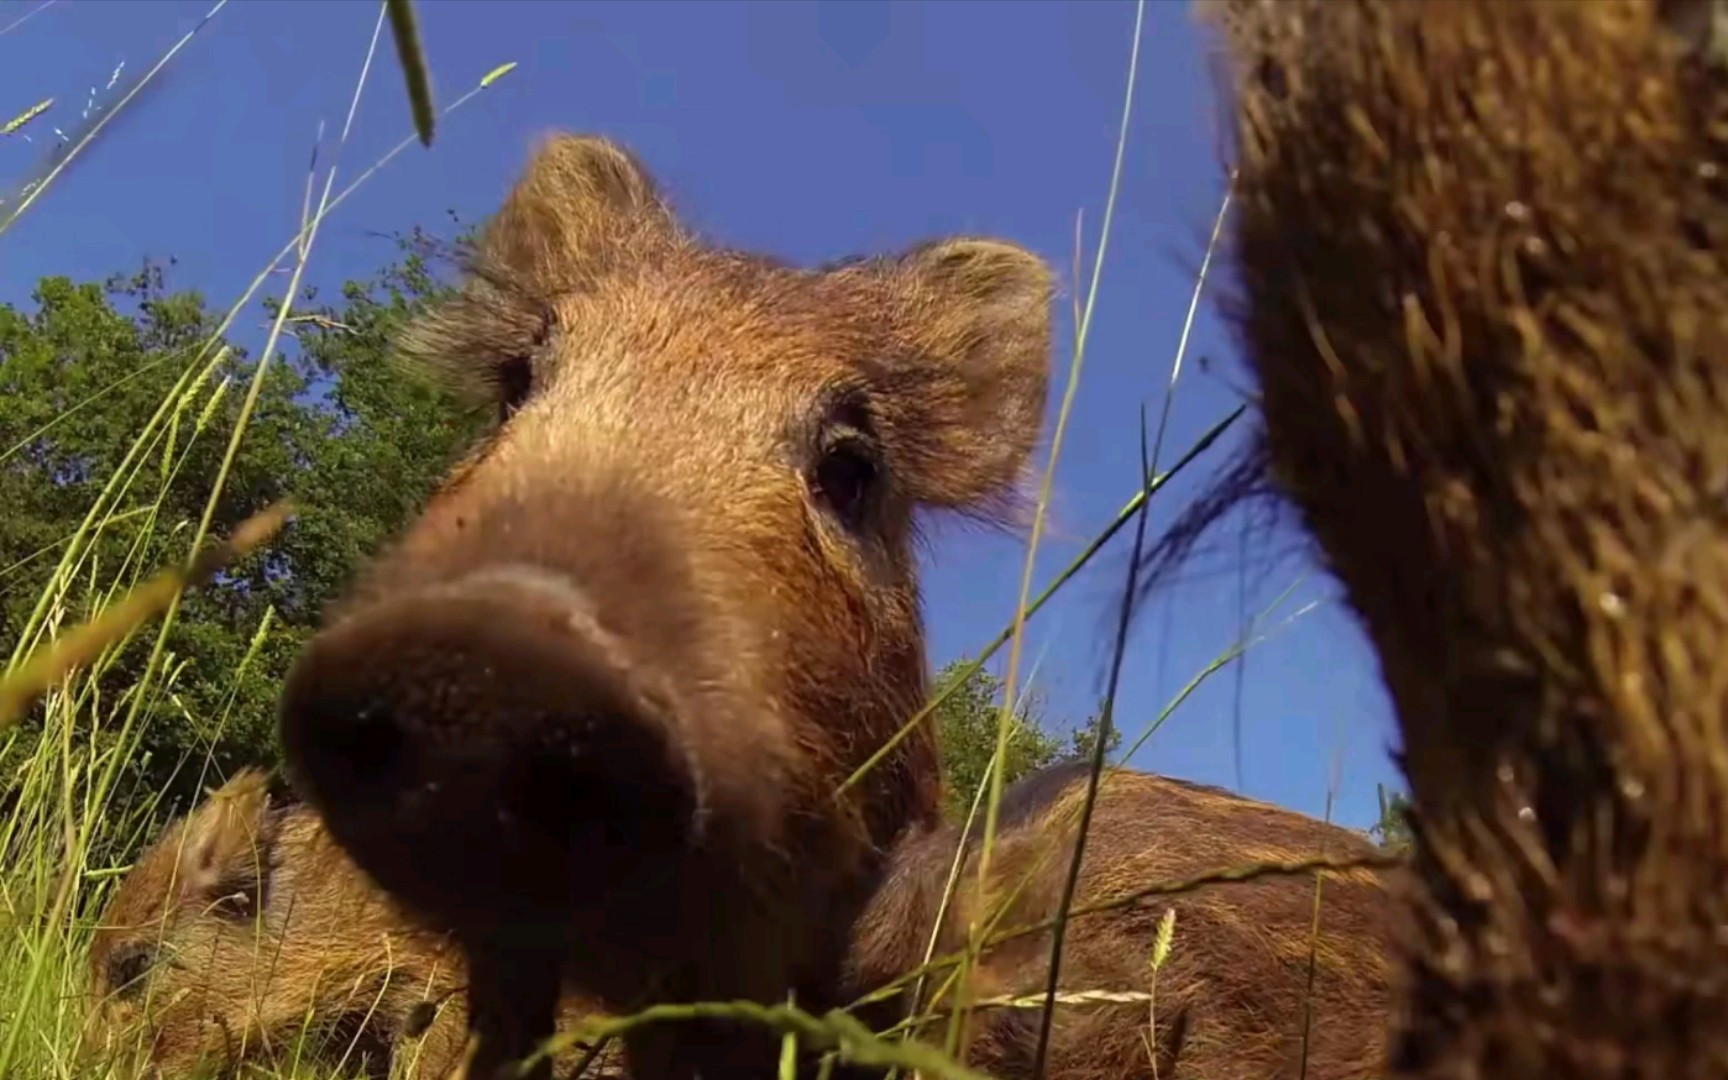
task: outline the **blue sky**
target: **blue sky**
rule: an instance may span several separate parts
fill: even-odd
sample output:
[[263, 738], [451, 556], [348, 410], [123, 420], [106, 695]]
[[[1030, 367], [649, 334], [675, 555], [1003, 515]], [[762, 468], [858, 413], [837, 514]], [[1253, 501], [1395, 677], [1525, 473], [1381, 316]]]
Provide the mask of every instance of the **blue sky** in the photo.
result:
[[[631, 145], [658, 175], [688, 220], [718, 240], [806, 262], [905, 246], [934, 235], [968, 231], [1012, 238], [1051, 259], [1064, 277], [1051, 421], [1071, 356], [1074, 218], [1083, 209], [1089, 275], [1115, 151], [1136, 13], [1127, 0], [900, 3], [881, 0], [562, 2], [550, 0], [421, 0], [422, 33], [441, 106], [505, 61], [521, 66], [441, 124], [433, 148], [412, 147], [355, 194], [321, 229], [309, 279], [326, 287], [370, 273], [393, 255], [387, 233], [417, 224], [446, 229], [451, 209], [470, 222], [495, 209], [536, 135], [558, 128], [601, 132]], [[317, 125], [339, 132], [379, 9], [367, 0], [244, 0], [224, 7], [0, 242], [0, 302], [24, 303], [41, 275], [97, 279], [151, 257], [179, 259], [170, 284], [195, 288], [226, 309], [296, 229]], [[1290, 533], [1257, 542], [1244, 569], [1232, 522], [1213, 536], [1214, 550], [1159, 597], [1131, 640], [1115, 717], [1130, 744], [1181, 687], [1238, 637], [1242, 612], [1257, 613], [1288, 592], [1239, 678], [1227, 667], [1194, 692], [1133, 758], [1136, 766], [1222, 785], [1319, 816], [1335, 790], [1334, 819], [1361, 828], [1376, 818], [1375, 783], [1397, 781], [1386, 752], [1394, 735], [1375, 663], [1337, 592]], [[1148, 2], [1122, 185], [1036, 582], [1045, 582], [1112, 518], [1137, 484], [1139, 410], [1157, 419], [1198, 266], [1223, 192], [1223, 146], [1202, 33], [1179, 0]], [[57, 104], [18, 136], [0, 140], [0, 191], [11, 192], [83, 110], [124, 60], [118, 91], [203, 18], [215, 0], [56, 0], [0, 0], [0, 43], [0, 117], [9, 118], [50, 95]], [[927, 615], [934, 663], [977, 650], [1010, 620], [1022, 573], [1025, 540], [942, 522], [926, 561]], [[1025, 659], [1055, 721], [1079, 721], [1101, 696], [1128, 531], [1028, 627]], [[1171, 413], [1162, 460], [1170, 462], [1237, 403], [1243, 380], [1229, 335], [1203, 305]], [[404, 89], [386, 31], [339, 171], [339, 188], [410, 131]], [[1150, 527], [1163, 528], [1210, 469], [1197, 466], [1156, 501]], [[264, 315], [254, 306], [234, 335], [256, 351]], [[1221, 466], [1226, 442], [1196, 465]]]

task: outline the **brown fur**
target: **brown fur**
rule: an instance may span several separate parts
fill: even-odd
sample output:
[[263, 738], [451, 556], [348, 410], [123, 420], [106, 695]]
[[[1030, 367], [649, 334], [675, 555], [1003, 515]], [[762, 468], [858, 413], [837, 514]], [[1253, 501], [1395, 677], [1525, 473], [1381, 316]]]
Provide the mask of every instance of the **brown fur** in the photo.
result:
[[[356, 861], [423, 917], [460, 935], [472, 959], [484, 1073], [543, 1032], [559, 975], [618, 1009], [659, 1001], [744, 998], [822, 1007], [833, 994], [848, 930], [892, 842], [938, 821], [939, 765], [927, 723], [841, 799], [834, 792], [925, 700], [927, 676], [912, 547], [915, 509], [994, 513], [1008, 502], [1041, 426], [1047, 381], [1051, 276], [1039, 258], [1006, 242], [953, 238], [893, 256], [806, 271], [704, 244], [679, 224], [643, 168], [610, 142], [565, 136], [544, 143], [481, 240], [465, 293], [408, 337], [406, 352], [498, 397], [507, 417], [371, 572], [299, 664], [285, 692], [283, 738], [296, 779]], [[682, 1025], [632, 1034], [632, 1067], [645, 1077], [757, 1075], [772, 1067], [777, 1042], [759, 1030]], [[845, 496], [868, 469], [862, 501]]]
[[[293, 1051], [301, 1033], [310, 1035], [302, 1049], [333, 1061], [365, 1059], [371, 1074], [383, 1077], [394, 1055], [407, 1058], [410, 1076], [430, 1079], [449, 1075], [459, 1061], [467, 1033], [462, 956], [450, 941], [412, 926], [334, 845], [309, 807], [270, 794], [264, 775], [250, 770], [237, 775], [188, 816], [170, 825], [123, 879], [103, 914], [89, 956], [92, 1002], [87, 1044], [126, 1056], [139, 1049], [152, 1074], [173, 1080], [210, 1066], [225, 1070]], [[571, 997], [560, 1010], [561, 1028], [595, 1016], [594, 1009]], [[603, 1053], [586, 1075], [619, 1075], [616, 1056]], [[412, 1031], [416, 1011], [436, 1009], [423, 1034]], [[561, 1060], [574, 1065], [582, 1052], [574, 1051]]]
[[1696, 37], [1723, 5], [1619, 0], [1579, 3], [1458, 0], [1423, 5], [1333, 0], [1270, 3], [1220, 4], [1235, 59], [1240, 191], [1234, 223], [1241, 337], [1264, 396], [1264, 458], [1323, 549], [1374, 643], [1398, 712], [1418, 823], [1419, 931], [1407, 944], [1413, 991], [1391, 1044], [1396, 1071], [1415, 1078], [1723, 1077], [1728, 1069], [1728, 647], [1728, 317], [1727, 88], [1717, 47]]
[[[1315, 879], [1282, 877], [1213, 885], [1074, 918], [1067, 931], [1059, 991], [1150, 994], [1151, 1002], [1057, 1004], [1045, 1075], [1066, 1080], [1118, 1080], [1155, 1074], [1166, 1080], [1363, 1080], [1383, 1070], [1381, 1038], [1388, 1016], [1386, 938], [1391, 907], [1379, 872], [1326, 873], [1321, 890], [1319, 935], [1314, 934]], [[1102, 776], [1074, 904], [1077, 910], [1164, 883], [1257, 863], [1369, 855], [1374, 849], [1360, 834], [1217, 789], [1125, 770]], [[968, 924], [1001, 911], [998, 932], [1044, 923], [1058, 914], [1088, 779], [1086, 764], [1046, 768], [1005, 791], [989, 890], [977, 892], [978, 835], [975, 831], [934, 956], [962, 950]], [[949, 827], [905, 844], [859, 925], [847, 976], [859, 996], [922, 965], [959, 838], [959, 828]], [[997, 1007], [979, 1012], [967, 1064], [1007, 1080], [1031, 1080], [1041, 1008]], [[987, 950], [974, 977], [978, 998], [1042, 995], [1052, 946], [1049, 931], [1012, 938]], [[1165, 910], [1175, 909], [1173, 944], [1153, 983], [1150, 959]], [[925, 1034], [940, 1044], [946, 1019]], [[952, 1007], [950, 994], [933, 1005], [943, 1015]], [[1311, 993], [1307, 976], [1311, 951], [1316, 963]], [[942, 977], [931, 976], [925, 1007]]]

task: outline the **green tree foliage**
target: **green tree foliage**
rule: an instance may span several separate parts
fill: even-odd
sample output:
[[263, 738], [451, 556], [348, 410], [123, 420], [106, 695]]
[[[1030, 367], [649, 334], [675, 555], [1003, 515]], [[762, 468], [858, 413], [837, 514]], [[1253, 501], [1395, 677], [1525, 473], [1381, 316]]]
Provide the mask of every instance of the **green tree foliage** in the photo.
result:
[[1389, 792], [1383, 785], [1377, 785], [1380, 811], [1379, 821], [1369, 829], [1370, 834], [1381, 847], [1390, 852], [1399, 853], [1408, 851], [1413, 840], [1407, 817], [1409, 806], [1408, 796], [1396, 791]]
[[[964, 821], [996, 747], [1004, 682], [981, 667], [935, 710], [946, 777], [944, 812], [954, 821]], [[1045, 727], [1042, 703], [1035, 695], [1022, 695], [1012, 718], [1004, 761], [1004, 784], [1008, 784], [1036, 770], [1065, 760], [1090, 760], [1101, 723], [1101, 712], [1069, 731], [1065, 740]], [[940, 695], [960, 678], [968, 662], [964, 657], [943, 667], [935, 676], [933, 694]], [[1113, 752], [1120, 743], [1120, 731], [1112, 728], [1105, 752]]]
[[[337, 594], [362, 557], [410, 517], [481, 423], [440, 387], [393, 364], [387, 347], [392, 334], [413, 311], [445, 289], [432, 272], [442, 248], [419, 230], [399, 240], [399, 259], [370, 280], [347, 282], [335, 303], [322, 303], [311, 289], [296, 303], [282, 355], [273, 362], [213, 517], [217, 536], [282, 496], [293, 496], [299, 516], [272, 544], [184, 599], [157, 691], [144, 705], [139, 725], [141, 786], [195, 796], [196, 766], [208, 755], [222, 770], [274, 760], [274, 702], [278, 686], [299, 646], [315, 628], [322, 603]], [[63, 628], [87, 617], [127, 586], [187, 554], [255, 368], [243, 350], [235, 348], [211, 368], [206, 341], [221, 322], [196, 292], [169, 292], [161, 265], [146, 263], [138, 273], [82, 285], [57, 276], [39, 282], [31, 311], [0, 304], [0, 565], [0, 645], [9, 653], [42, 639], [26, 632], [72, 536], [105, 487], [120, 476], [123, 489], [90, 541], [90, 557], [53, 615]], [[154, 624], [134, 636], [97, 683], [100, 693], [81, 707], [79, 723], [110, 731], [127, 708], [157, 633]], [[132, 469], [122, 467], [135, 440], [166, 401], [177, 401], [172, 419]], [[44, 719], [40, 706], [2, 766], [19, 762]], [[210, 367], [188, 395], [174, 395], [185, 372]], [[0, 802], [11, 780], [0, 773]]]

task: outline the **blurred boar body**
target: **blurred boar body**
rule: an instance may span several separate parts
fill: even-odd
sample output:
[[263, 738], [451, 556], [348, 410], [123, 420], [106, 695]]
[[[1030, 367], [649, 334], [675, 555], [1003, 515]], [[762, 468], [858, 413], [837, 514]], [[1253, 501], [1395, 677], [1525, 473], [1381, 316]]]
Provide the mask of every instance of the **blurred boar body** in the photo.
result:
[[[245, 1061], [279, 1060], [298, 1051], [328, 1064], [343, 1061], [382, 1078], [398, 1058], [411, 1064], [406, 1076], [432, 1080], [454, 1074], [466, 1037], [463, 957], [449, 939], [414, 927], [329, 839], [312, 810], [257, 771], [240, 773], [156, 840], [124, 878], [101, 918], [89, 955], [92, 1000], [86, 1048], [125, 1057], [139, 1052], [152, 1074], [170, 1080], [211, 1068], [232, 1073]], [[592, 1015], [567, 998], [559, 1018], [572, 1023]]]
[[[693, 999], [832, 1004], [850, 929], [894, 842], [938, 822], [940, 769], [929, 724], [919, 725], [855, 786], [839, 789], [925, 702], [927, 672], [912, 545], [915, 511], [941, 508], [985, 516], [1010, 506], [1046, 405], [1052, 277], [1037, 256], [1005, 242], [952, 238], [900, 254], [806, 271], [704, 243], [677, 221], [642, 166], [604, 139], [560, 135], [543, 143], [479, 242], [463, 293], [409, 334], [403, 349], [488, 398], [500, 423], [362, 580], [301, 657], [283, 696], [283, 737], [294, 778], [356, 861], [416, 913], [457, 934], [472, 962], [472, 1015], [481, 1040], [475, 1075], [488, 1078], [548, 1032], [559, 982], [593, 993], [612, 1011]], [[635, 1028], [629, 1035], [632, 1070], [645, 1078], [760, 1076], [773, 1070], [778, 1040], [763, 1029], [706, 1023]]]
[[1465, 1080], [1728, 1077], [1728, 481], [1728, 194], [1720, 3], [1686, 0], [1553, 3], [1459, 0], [1430, 4], [1251, 0], [1205, 5], [1222, 23], [1232, 56], [1240, 196], [1233, 211], [1236, 319], [1264, 403], [1263, 463], [1319, 543], [1376, 648], [1398, 715], [1413, 800], [1419, 894], [1414, 933], [1401, 949], [1412, 983], [1388, 1050], [1396, 1075]]
[[[1209, 885], [1177, 896], [1155, 896], [1070, 919], [1045, 1075], [1066, 1080], [1114, 1080], [1156, 1076], [1169, 1080], [1366, 1080], [1383, 1074], [1383, 1038], [1389, 1015], [1387, 939], [1392, 908], [1382, 870], [1326, 872], [1318, 896], [1312, 875]], [[1102, 777], [1074, 904], [1077, 912], [1154, 885], [1258, 863], [1371, 856], [1376, 848], [1357, 833], [1218, 789], [1125, 770]], [[1048, 767], [1005, 791], [989, 887], [981, 895], [977, 885], [978, 832], [968, 838], [965, 864], [933, 955], [938, 958], [964, 949], [968, 923], [1000, 910], [999, 931], [1044, 924], [1057, 917], [1089, 776], [1088, 763]], [[922, 966], [961, 832], [951, 825], [897, 850], [891, 872], [860, 922], [847, 972], [859, 997]], [[1042, 1008], [982, 1007], [973, 1015], [967, 1065], [1004, 1080], [1032, 1080]], [[976, 998], [1042, 998], [1052, 945], [1048, 930], [1011, 938], [986, 950], [973, 976]], [[1152, 960], [1161, 920], [1175, 911], [1170, 947], [1154, 977]], [[924, 1004], [940, 1015], [923, 1037], [940, 1042], [953, 996], [930, 1001]], [[1146, 994], [1153, 1000], [1062, 1002], [1060, 994]], [[943, 969], [928, 978], [932, 990], [951, 972]], [[879, 1030], [900, 1016], [870, 1017]]]

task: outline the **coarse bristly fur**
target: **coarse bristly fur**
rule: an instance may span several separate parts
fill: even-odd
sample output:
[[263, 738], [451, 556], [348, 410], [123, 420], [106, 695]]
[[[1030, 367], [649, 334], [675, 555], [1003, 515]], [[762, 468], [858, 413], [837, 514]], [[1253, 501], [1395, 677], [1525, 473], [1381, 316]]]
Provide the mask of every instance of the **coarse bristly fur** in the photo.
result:
[[[1120, 901], [1157, 883], [1182, 881], [1226, 868], [1326, 857], [1343, 859], [1373, 856], [1375, 848], [1361, 834], [1215, 788], [1123, 769], [1102, 776], [1065, 943], [1056, 1015], [1044, 1075], [1065, 1080], [1125, 1080], [1156, 1075], [1163, 1080], [1364, 1080], [1381, 1075], [1390, 996], [1387, 943], [1394, 906], [1389, 888], [1403, 872], [1365, 869], [1324, 873], [1318, 891], [1311, 875], [1206, 885], [1185, 894]], [[995, 915], [997, 933], [1049, 923], [1058, 915], [1089, 778], [1089, 762], [1050, 766], [1005, 790], [988, 889], [977, 890], [978, 829], [968, 838], [967, 857], [933, 954], [938, 958], [963, 949], [968, 925]], [[857, 927], [846, 972], [859, 998], [920, 968], [944, 893], [961, 830], [953, 825], [903, 844]], [[987, 1005], [972, 1026], [966, 1063], [1002, 1080], [1032, 1080], [1051, 946], [1049, 931], [1016, 936], [985, 949], [972, 977], [977, 1000], [1022, 999], [1018, 1006]], [[940, 1043], [953, 995], [934, 996], [947, 971], [930, 975], [923, 1005], [941, 1018], [921, 1036]], [[1151, 962], [1165, 912], [1175, 911], [1171, 948], [1155, 974]], [[867, 1018], [878, 1030], [901, 1019], [892, 1005]], [[1116, 1004], [1096, 999], [1098, 992], [1118, 995]]]
[[[282, 732], [291, 772], [340, 845], [416, 914], [459, 935], [470, 958], [482, 1074], [544, 1034], [559, 979], [622, 1009], [657, 1002], [744, 999], [821, 1009], [833, 993], [850, 926], [894, 842], [937, 822], [941, 772], [930, 723], [922, 723], [856, 786], [835, 793], [925, 702], [928, 678], [912, 542], [916, 511], [992, 512], [1018, 487], [1040, 432], [1047, 393], [1053, 277], [1038, 256], [1006, 241], [951, 237], [896, 254], [807, 271], [704, 243], [679, 223], [641, 163], [604, 138], [560, 136], [544, 142], [482, 236], [463, 292], [406, 338], [404, 352], [494, 396], [501, 422], [366, 575], [302, 656], [285, 689]], [[754, 1075], [773, 1068], [778, 1041], [762, 1029], [711, 1023], [633, 1028], [631, 1070], [644, 1077]]]
[[1334, 0], [1205, 4], [1223, 26], [1232, 62], [1239, 183], [1232, 225], [1236, 323], [1264, 403], [1264, 460], [1316, 539], [1375, 645], [1398, 715], [1417, 828], [1418, 930], [1404, 946], [1412, 984], [1389, 1050], [1396, 1073], [1417, 1078], [1728, 1077], [1728, 437], [1726, 124], [1717, 3], [1602, 0], [1580, 3], [1461, 0], [1424, 4]]
[[[463, 958], [450, 940], [417, 927], [328, 839], [316, 814], [258, 771], [239, 772], [186, 817], [171, 824], [129, 870], [103, 912], [88, 956], [91, 998], [84, 1052], [140, 1059], [150, 1075], [172, 1080], [205, 1074], [211, 1067], [228, 1076], [248, 1062], [281, 1062], [299, 1054], [327, 1064], [363, 1064], [367, 1075], [385, 1077], [398, 1057], [409, 1063], [402, 1076], [433, 1080], [453, 1073], [466, 1040]], [[570, 1027], [599, 1014], [574, 996], [560, 1009], [560, 1027]], [[621, 1075], [616, 1053], [602, 1052], [588, 1076]], [[563, 1061], [574, 1065], [582, 1052], [572, 1050]]]

